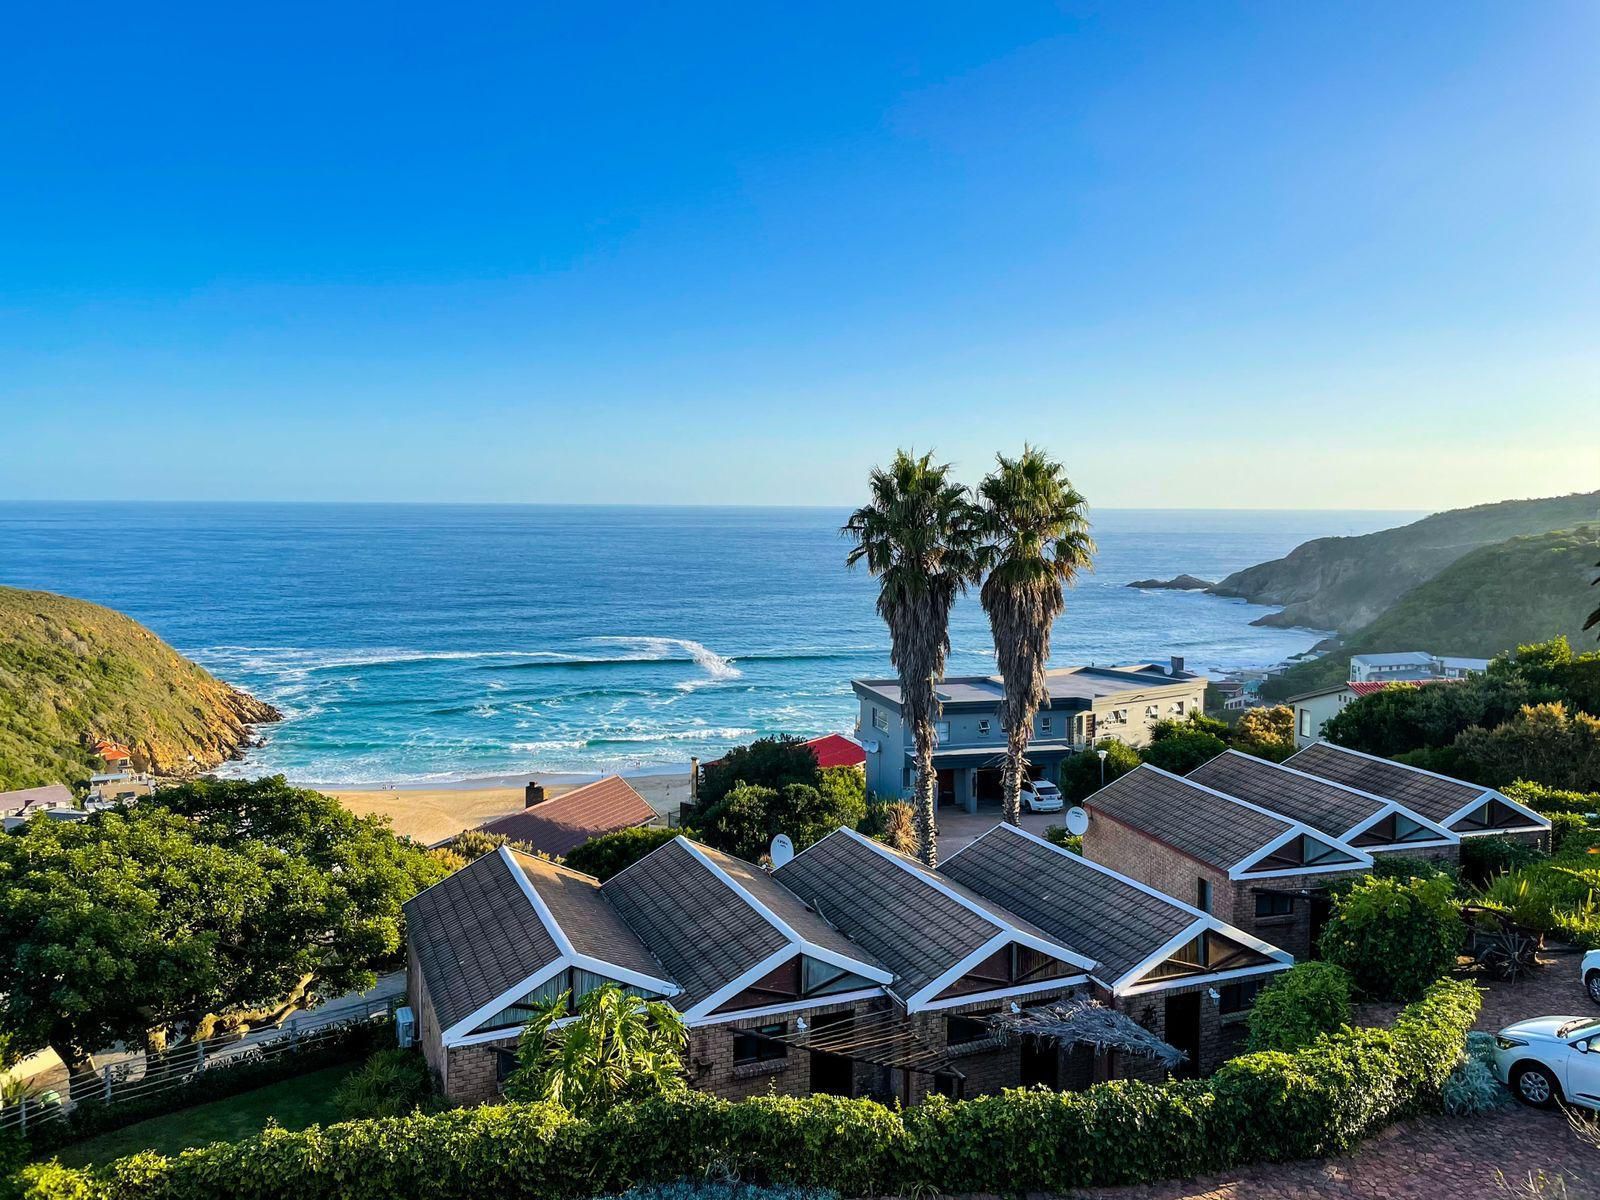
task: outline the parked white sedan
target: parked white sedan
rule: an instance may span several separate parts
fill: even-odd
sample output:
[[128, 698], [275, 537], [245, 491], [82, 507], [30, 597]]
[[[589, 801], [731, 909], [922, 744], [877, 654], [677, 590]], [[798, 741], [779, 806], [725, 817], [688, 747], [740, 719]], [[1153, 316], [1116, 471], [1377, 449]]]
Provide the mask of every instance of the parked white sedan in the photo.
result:
[[1580, 974], [1586, 993], [1595, 1004], [1600, 1004], [1600, 948], [1586, 953], [1581, 961]]
[[1567, 1016], [1549, 1016], [1518, 1022], [1503, 1029], [1496, 1035], [1495, 1072], [1520, 1100], [1534, 1106], [1547, 1107], [1559, 1102], [1591, 1108], [1600, 1108], [1600, 1020]]
[[1021, 788], [1021, 796], [1029, 811], [1042, 813], [1063, 811], [1064, 805], [1063, 796], [1055, 784], [1044, 780], [1023, 781]]

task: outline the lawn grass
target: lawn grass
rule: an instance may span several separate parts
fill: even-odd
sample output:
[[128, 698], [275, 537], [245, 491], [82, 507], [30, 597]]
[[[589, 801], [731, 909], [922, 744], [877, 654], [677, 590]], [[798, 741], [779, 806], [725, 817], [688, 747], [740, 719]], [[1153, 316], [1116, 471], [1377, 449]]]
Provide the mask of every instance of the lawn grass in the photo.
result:
[[289, 1130], [298, 1130], [314, 1124], [325, 1124], [339, 1119], [331, 1100], [338, 1083], [354, 1068], [354, 1064], [342, 1064], [271, 1084], [242, 1094], [162, 1115], [64, 1147], [58, 1155], [63, 1163], [76, 1167], [101, 1164], [148, 1149], [167, 1154], [217, 1141], [238, 1141], [262, 1130], [270, 1117]]

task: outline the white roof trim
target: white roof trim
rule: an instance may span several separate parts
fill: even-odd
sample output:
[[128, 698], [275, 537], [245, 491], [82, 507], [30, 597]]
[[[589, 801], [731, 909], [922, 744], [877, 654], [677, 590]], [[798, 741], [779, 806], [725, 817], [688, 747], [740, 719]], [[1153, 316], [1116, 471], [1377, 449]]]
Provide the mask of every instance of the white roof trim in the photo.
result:
[[1476, 808], [1489, 801], [1497, 801], [1529, 818], [1534, 823], [1528, 826], [1508, 827], [1494, 829], [1465, 831], [1458, 836], [1480, 836], [1515, 832], [1548, 831], [1552, 826], [1548, 818], [1511, 799], [1495, 789], [1486, 789], [1479, 797], [1465, 805], [1447, 818], [1445, 824], [1449, 825], [1459, 820]]
[[934, 1011], [971, 1004], [1056, 990], [1068, 990], [1082, 986], [1090, 981], [1091, 977], [1087, 974], [1053, 978], [1049, 980], [981, 992], [965, 993], [959, 996], [927, 1001], [915, 1011]]
[[1005, 920], [986, 907], [961, 894], [953, 885], [955, 881], [941, 879], [936, 870], [913, 865], [898, 854], [856, 831], [843, 827], [828, 836], [843, 834], [870, 849], [923, 883], [928, 885], [1009, 936], [1008, 940], [1018, 941], [1054, 958], [1091, 971], [1097, 964], [1091, 959], [1062, 944], [1033, 934]]
[[723, 1013], [714, 1013], [685, 1024], [695, 1028], [707, 1028], [743, 1020], [786, 1015], [823, 1007], [852, 1003], [875, 998], [885, 995], [882, 986], [822, 996], [812, 997], [785, 1004], [777, 1004]]
[[521, 869], [508, 845], [502, 844], [496, 851], [534, 909], [562, 955], [570, 956], [576, 953], [574, 946], [530, 881]]
[[[1215, 979], [1264, 970], [1280, 969], [1293, 964], [1293, 955], [1215, 917], [1201, 912], [1197, 920], [1129, 970], [1108, 986], [1119, 996], [1166, 987], [1207, 982]], [[1273, 960], [1276, 966], [1264, 964], [1254, 968], [1239, 968], [1224, 972], [1207, 972], [1188, 975], [1172, 980], [1139, 982], [1140, 976], [1157, 966], [1179, 948], [1207, 932], [1215, 932]]]
[[1436, 822], [1424, 818], [1399, 802], [1390, 801], [1373, 816], [1353, 827], [1342, 836], [1346, 839], [1355, 838], [1380, 821], [1391, 815], [1402, 816], [1425, 828], [1434, 830], [1439, 836], [1433, 840], [1409, 842], [1387, 843], [1367, 848], [1369, 853], [1380, 850], [1413, 848], [1418, 849], [1459, 844], [1460, 836]]
[[[1227, 873], [1230, 880], [1271, 878], [1359, 870], [1374, 865], [1371, 854], [1308, 827], [1298, 822], [1294, 822], [1291, 830], [1230, 868]], [[1250, 871], [1250, 867], [1299, 836], [1304, 836], [1351, 856], [1355, 861], [1323, 864], [1307, 864], [1267, 871]]]
[[1094, 969], [1091, 961], [1086, 969], [1081, 962], [1064, 959], [1059, 946], [1024, 934], [1020, 931], [1001, 927], [996, 934], [907, 998], [905, 1004], [908, 1013], [977, 1002], [987, 999], [1034, 990], [1044, 990], [1046, 984], [1056, 987], [1071, 987], [1088, 979], [1087, 973], [1075, 976], [1062, 976], [1032, 984], [1012, 985], [964, 994], [958, 998], [937, 999], [941, 992], [958, 981], [977, 965], [1001, 949], [1013, 943], [1023, 944], [1046, 954], [1053, 959], [1087, 971]]
[[1204, 975], [1178, 977], [1172, 979], [1132, 985], [1116, 993], [1119, 998], [1123, 998], [1199, 984], [1216, 984], [1257, 975], [1284, 971], [1294, 964], [1292, 956], [1285, 955], [1284, 959], [1251, 967], [1241, 968]]
[[[813, 943], [804, 937], [757, 898], [690, 840], [679, 835], [676, 841], [681, 841], [691, 854], [768, 922], [797, 948], [812, 957], [883, 984], [892, 983], [893, 973], [871, 963]], [[781, 883], [773, 879], [775, 886], [783, 887]], [[795, 897], [797, 903], [805, 904], [799, 897]], [[826, 920], [819, 915], [818, 920]]]
[[456, 1044], [456, 1039], [472, 1032], [477, 1024], [491, 1016], [569, 967], [569, 961], [564, 957], [559, 957], [500, 993], [487, 1002], [441, 1032], [441, 1041], [447, 1046]]
[[686, 1023], [696, 1022], [714, 1012], [720, 1005], [801, 952], [800, 947], [794, 943], [780, 948], [720, 987], [682, 1013]]

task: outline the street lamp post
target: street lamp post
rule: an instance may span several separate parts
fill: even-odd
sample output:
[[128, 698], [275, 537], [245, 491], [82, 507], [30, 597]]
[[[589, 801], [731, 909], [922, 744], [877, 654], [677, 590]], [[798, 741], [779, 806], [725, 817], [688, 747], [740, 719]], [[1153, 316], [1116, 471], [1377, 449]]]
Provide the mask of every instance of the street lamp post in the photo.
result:
[[1100, 786], [1103, 788], [1105, 784], [1105, 763], [1108, 753], [1106, 749], [1099, 749], [1097, 753], [1100, 769]]

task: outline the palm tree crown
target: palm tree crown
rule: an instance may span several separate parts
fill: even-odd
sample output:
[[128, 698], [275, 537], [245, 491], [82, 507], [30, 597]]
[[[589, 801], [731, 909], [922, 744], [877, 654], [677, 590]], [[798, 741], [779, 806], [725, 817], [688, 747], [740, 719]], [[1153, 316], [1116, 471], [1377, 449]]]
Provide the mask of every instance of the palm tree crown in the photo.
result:
[[973, 578], [977, 567], [976, 512], [968, 490], [950, 479], [950, 465], [933, 463], [931, 454], [916, 456], [901, 450], [888, 468], [874, 469], [869, 478], [870, 501], [853, 513], [841, 532], [856, 541], [846, 559], [851, 566], [863, 561], [880, 582], [876, 608], [891, 631], [891, 660], [900, 679], [902, 718], [912, 730], [916, 748], [916, 783], [919, 856], [930, 865], [936, 864], [935, 782], [932, 761], [936, 721], [940, 708], [935, 687], [944, 672], [949, 649], [949, 616], [955, 600]]
[[977, 488], [981, 509], [981, 544], [978, 551], [979, 566], [988, 572], [979, 594], [990, 619], [1004, 691], [1000, 721], [1008, 736], [1003, 815], [1011, 823], [1020, 823], [1020, 790], [1028, 741], [1037, 709], [1049, 703], [1046, 667], [1050, 657], [1052, 624], [1065, 608], [1064, 587], [1091, 566], [1095, 545], [1089, 531], [1085, 498], [1073, 488], [1062, 465], [1027, 445], [1015, 459], [997, 456], [997, 468]]

